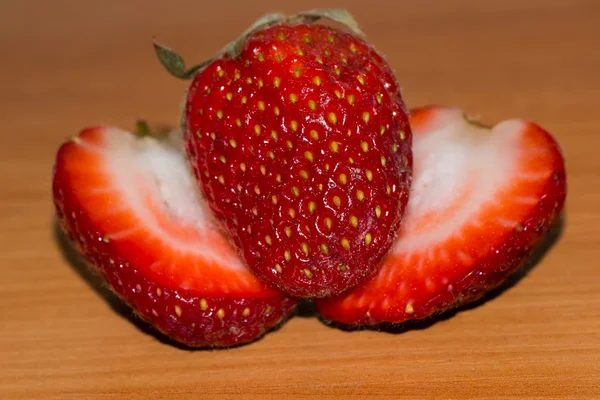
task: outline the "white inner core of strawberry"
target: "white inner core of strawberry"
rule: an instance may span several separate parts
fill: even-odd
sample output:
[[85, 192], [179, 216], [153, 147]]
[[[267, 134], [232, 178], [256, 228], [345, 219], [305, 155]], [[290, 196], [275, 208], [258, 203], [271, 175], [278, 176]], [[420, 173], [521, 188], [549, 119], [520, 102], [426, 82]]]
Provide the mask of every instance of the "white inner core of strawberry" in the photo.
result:
[[[127, 205], [115, 205], [133, 209], [140, 222], [135, 229], [146, 229], [166, 244], [191, 255], [201, 255], [231, 269], [238, 270], [246, 270], [241, 260], [222, 235], [210, 211], [202, 198], [192, 173], [184, 156], [181, 135], [179, 131], [171, 133], [168, 139], [162, 140], [146, 137], [139, 139], [132, 135], [119, 132], [107, 136], [109, 151], [105, 152], [113, 182], [126, 199]], [[184, 227], [193, 234], [186, 235]], [[117, 239], [119, 233], [112, 234]], [[125, 237], [128, 232], [121, 232]], [[157, 212], [164, 213], [157, 216]]]
[[212, 220], [208, 209], [204, 207], [197, 189], [193, 176], [186, 163], [181, 149], [170, 141], [161, 142], [151, 138], [142, 138], [136, 142], [137, 160], [142, 170], [147, 171], [150, 178], [156, 182], [156, 195], [162, 198], [166, 211], [185, 224], [196, 225], [200, 231]]
[[[460, 234], [462, 227], [479, 224], [478, 214], [487, 206], [494, 203], [497, 192], [510, 183], [510, 178], [515, 172], [519, 154], [518, 138], [519, 127], [514, 126], [515, 122], [504, 122], [491, 129], [476, 126], [467, 122], [459, 112], [440, 116], [440, 120], [435, 124], [436, 128], [422, 132], [415, 131], [413, 146], [414, 167], [413, 182], [407, 210], [407, 216], [402, 229], [403, 235], [396, 243], [393, 251], [401, 252], [425, 248], [444, 241], [454, 235]], [[503, 223], [516, 225], [519, 221], [505, 221]]]

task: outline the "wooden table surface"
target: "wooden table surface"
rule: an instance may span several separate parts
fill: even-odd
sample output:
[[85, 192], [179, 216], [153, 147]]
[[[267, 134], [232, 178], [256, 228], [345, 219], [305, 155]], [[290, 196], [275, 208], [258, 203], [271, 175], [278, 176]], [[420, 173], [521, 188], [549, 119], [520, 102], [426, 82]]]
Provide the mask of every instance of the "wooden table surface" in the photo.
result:
[[548, 251], [520, 280], [484, 303], [429, 326], [397, 333], [370, 331], [346, 332], [327, 326], [311, 315], [299, 316], [254, 344], [224, 351], [187, 351], [166, 344], [150, 333], [67, 252], [56, 234], [50, 195], [50, 177], [55, 152], [61, 141], [88, 125], [108, 123], [130, 128], [138, 117], [174, 124], [185, 83], [169, 77], [156, 62], [149, 42], [154, 35], [181, 51], [189, 59], [206, 59], [261, 14], [276, 10], [291, 12], [323, 5], [311, 0], [296, 4], [271, 0], [202, 2], [197, 0], [153, 1], [1, 0], [0, 5], [0, 239], [0, 399], [115, 399], [256, 398], [305, 398], [576, 399], [600, 399], [600, 111], [600, 1], [580, 1], [401, 1], [369, 2], [349, 0], [343, 5], [355, 14], [372, 43], [383, 52], [396, 71], [409, 106], [437, 103], [458, 106], [490, 123], [515, 116], [536, 121], [558, 137], [567, 161], [568, 195], [564, 223]]

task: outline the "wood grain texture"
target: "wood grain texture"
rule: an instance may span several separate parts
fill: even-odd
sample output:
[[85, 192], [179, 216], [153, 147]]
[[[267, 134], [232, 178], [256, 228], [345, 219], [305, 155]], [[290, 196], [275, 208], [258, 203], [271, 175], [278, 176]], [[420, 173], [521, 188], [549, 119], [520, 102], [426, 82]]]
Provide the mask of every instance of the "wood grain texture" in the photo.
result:
[[296, 398], [600, 399], [600, 138], [600, 1], [532, 1], [397, 1], [328, 3], [348, 8], [356, 15], [369, 38], [387, 57], [402, 84], [407, 102], [412, 106], [436, 103], [458, 106], [491, 122], [516, 116], [538, 122], [558, 138], [567, 160], [568, 194], [564, 223], [551, 249], [512, 286], [483, 303], [426, 327], [418, 326], [399, 334], [370, 331], [346, 332], [326, 326], [314, 317], [301, 315], [254, 344], [225, 351], [186, 351], [163, 342], [129, 317], [131, 313], [99, 284], [64, 248], [55, 232], [50, 193], [50, 179], [55, 152], [62, 141], [84, 127], [102, 122], [130, 128], [140, 115], [160, 123], [175, 123], [185, 83], [169, 77], [154, 59], [150, 42], [154, 35], [178, 49], [189, 59], [201, 60], [211, 55], [258, 16], [274, 10], [289, 12], [321, 6], [316, 0], [284, 4], [273, 0], [204, 2], [195, 0], [141, 1], [3, 0], [0, 4], [0, 126], [0, 247], [0, 399], [77, 399]]

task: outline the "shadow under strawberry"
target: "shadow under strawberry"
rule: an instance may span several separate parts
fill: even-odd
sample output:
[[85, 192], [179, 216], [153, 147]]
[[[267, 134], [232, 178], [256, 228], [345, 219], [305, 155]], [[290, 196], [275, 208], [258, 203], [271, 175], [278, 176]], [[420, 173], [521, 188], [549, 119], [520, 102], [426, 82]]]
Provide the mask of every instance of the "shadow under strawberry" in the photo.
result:
[[510, 275], [502, 284], [486, 293], [484, 296], [477, 300], [469, 303], [462, 306], [435, 313], [428, 317], [423, 319], [406, 321], [402, 323], [382, 323], [374, 325], [349, 325], [329, 320], [319, 315], [316, 309], [305, 306], [308, 313], [313, 312], [323, 324], [329, 327], [343, 331], [351, 332], [365, 330], [382, 332], [392, 334], [400, 334], [409, 331], [422, 330], [430, 327], [436, 323], [450, 319], [459, 313], [475, 309], [493, 300], [513, 287], [534, 269], [538, 266], [554, 245], [558, 243], [564, 232], [566, 222], [564, 211], [548, 231], [544, 238], [523, 263], [523, 265]]
[[[68, 266], [82, 278], [111, 308], [117, 315], [129, 321], [141, 331], [148, 334], [153, 334], [154, 330], [151, 326], [138, 318], [132, 310], [123, 302], [119, 298], [115, 293], [111, 291], [100, 276], [88, 267], [86, 263], [75, 248], [72, 245], [62, 230], [59, 222], [54, 217], [53, 226], [53, 234], [54, 240]], [[166, 341], [170, 344], [176, 344], [167, 338], [163, 338], [161, 333], [157, 332], [161, 341]]]
[[[424, 319], [403, 322], [399, 324], [385, 323], [369, 326], [354, 326], [327, 320], [320, 315], [312, 302], [303, 300], [299, 305], [295, 314], [289, 317], [311, 318], [316, 317], [324, 324], [329, 327], [348, 332], [364, 330], [369, 330], [395, 334], [418, 330], [426, 329], [438, 322], [450, 319], [458, 313], [475, 309], [496, 298], [514, 286], [539, 264], [555, 244], [559, 241], [563, 234], [565, 225], [564, 213], [550, 230], [540, 245], [530, 256], [524, 265], [507, 278], [503, 284], [489, 292], [482, 298], [467, 305], [436, 314]], [[99, 275], [95, 273], [89, 268], [75, 249], [71, 245], [61, 229], [59, 224], [55, 219], [54, 224], [54, 239], [67, 263], [96, 293], [105, 300], [116, 314], [132, 323], [141, 332], [153, 336], [162, 343], [184, 350], [212, 350], [210, 349], [200, 349], [189, 347], [171, 339], [154, 328], [149, 324], [137, 317], [130, 307], [122, 301], [107, 286]], [[287, 320], [273, 328], [277, 331]], [[245, 344], [229, 347], [232, 348], [241, 347]], [[262, 337], [255, 340], [260, 341]]]
[[[56, 218], [53, 219], [53, 237], [55, 242], [68, 266], [109, 305], [116, 315], [128, 321], [142, 333], [152, 336], [161, 343], [174, 347], [181, 350], [194, 351], [211, 351], [220, 350], [220, 348], [199, 348], [187, 346], [169, 337], [156, 329], [150, 324], [138, 317], [136, 313], [109, 288], [100, 275], [94, 272], [86, 263], [79, 253], [73, 246], [62, 230], [60, 224]], [[230, 346], [225, 348], [231, 349], [248, 345], [261, 340], [264, 336], [264, 334], [253, 341]], [[277, 331], [283, 325], [294, 315], [292, 314], [282, 321], [269, 332]]]

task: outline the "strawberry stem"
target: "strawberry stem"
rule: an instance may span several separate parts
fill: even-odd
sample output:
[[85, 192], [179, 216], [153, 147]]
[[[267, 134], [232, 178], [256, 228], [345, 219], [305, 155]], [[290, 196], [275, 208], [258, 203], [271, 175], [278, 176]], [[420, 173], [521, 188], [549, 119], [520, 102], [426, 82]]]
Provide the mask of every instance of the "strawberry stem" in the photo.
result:
[[167, 126], [157, 126], [151, 127], [149, 123], [146, 120], [140, 119], [136, 121], [135, 131], [135, 135], [140, 138], [145, 137], [152, 137], [157, 139], [161, 139], [165, 138], [169, 136], [172, 130]]
[[149, 135], [151, 131], [148, 123], [144, 120], [138, 120], [137, 122], [136, 120], [136, 125], [135, 132], [137, 136], [145, 136]]
[[493, 128], [489, 125], [485, 124], [482, 122], [476, 117], [470, 116], [465, 113], [463, 113], [463, 119], [469, 124], [476, 127], [481, 128], [490, 129]]

